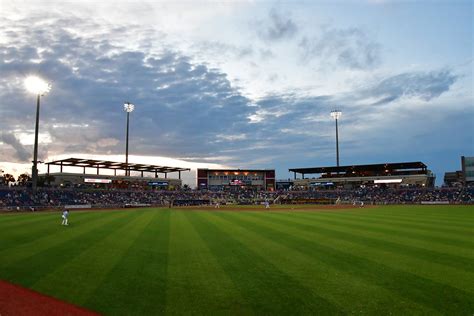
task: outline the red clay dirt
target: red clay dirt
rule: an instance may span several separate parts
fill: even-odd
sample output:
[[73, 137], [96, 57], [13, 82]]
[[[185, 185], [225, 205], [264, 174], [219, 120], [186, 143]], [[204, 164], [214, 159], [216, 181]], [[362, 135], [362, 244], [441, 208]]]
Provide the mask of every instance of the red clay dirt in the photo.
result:
[[97, 316], [99, 314], [71, 304], [64, 302], [52, 297], [0, 280], [0, 316], [28, 316], [32, 315], [39, 316]]

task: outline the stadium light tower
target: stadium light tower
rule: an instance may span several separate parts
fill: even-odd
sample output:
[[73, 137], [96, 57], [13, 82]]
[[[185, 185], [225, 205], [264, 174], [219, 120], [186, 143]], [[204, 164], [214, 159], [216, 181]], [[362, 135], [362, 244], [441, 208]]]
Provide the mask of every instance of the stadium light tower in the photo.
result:
[[126, 137], [126, 175], [129, 176], [130, 174], [129, 170], [128, 169], [128, 157], [129, 131], [129, 117], [130, 113], [134, 110], [135, 105], [129, 102], [125, 102], [124, 105], [124, 110], [127, 114], [127, 118]]
[[51, 84], [36, 76], [31, 76], [26, 78], [24, 83], [27, 90], [32, 93], [36, 94], [37, 98], [36, 120], [35, 131], [34, 154], [33, 158], [32, 177], [32, 185], [33, 193], [36, 193], [37, 188], [38, 172], [37, 166], [38, 162], [38, 145], [39, 123], [40, 101], [41, 96], [43, 96], [51, 90]]
[[337, 163], [337, 167], [339, 167], [339, 152], [338, 133], [338, 119], [341, 117], [342, 113], [341, 111], [336, 109], [336, 110], [331, 111], [331, 113], [330, 113], [332, 118], [335, 119], [336, 127], [336, 151]]

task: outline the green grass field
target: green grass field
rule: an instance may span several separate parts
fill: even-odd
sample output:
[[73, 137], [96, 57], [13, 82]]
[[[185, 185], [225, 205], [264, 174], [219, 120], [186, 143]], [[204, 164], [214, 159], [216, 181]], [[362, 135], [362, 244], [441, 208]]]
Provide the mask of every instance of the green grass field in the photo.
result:
[[59, 213], [0, 215], [0, 278], [108, 315], [197, 314], [385, 314], [474, 315], [474, 206], [390, 206], [334, 212], [217, 212], [153, 209], [101, 212], [71, 212], [69, 228], [61, 226]]

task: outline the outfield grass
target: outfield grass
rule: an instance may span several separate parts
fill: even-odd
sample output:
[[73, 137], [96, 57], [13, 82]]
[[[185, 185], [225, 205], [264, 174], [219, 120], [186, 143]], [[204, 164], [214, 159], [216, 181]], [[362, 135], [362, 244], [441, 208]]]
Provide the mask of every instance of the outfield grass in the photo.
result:
[[59, 213], [43, 213], [0, 216], [0, 278], [7, 280], [108, 315], [126, 314], [130, 315], [173, 314], [350, 314], [417, 314], [472, 315], [474, 311], [474, 206], [391, 206], [334, 212], [215, 212], [156, 209], [101, 212], [71, 212], [69, 227], [62, 227]]

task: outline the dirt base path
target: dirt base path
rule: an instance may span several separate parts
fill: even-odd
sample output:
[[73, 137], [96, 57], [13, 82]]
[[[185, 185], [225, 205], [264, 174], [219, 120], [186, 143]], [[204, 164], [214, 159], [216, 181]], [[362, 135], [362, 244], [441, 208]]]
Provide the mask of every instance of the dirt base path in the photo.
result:
[[85, 309], [59, 300], [32, 290], [28, 289], [0, 280], [0, 316], [11, 316], [9, 315], [21, 316], [33, 315], [38, 316], [61, 316], [65, 315], [76, 316], [95, 316], [99, 314]]

